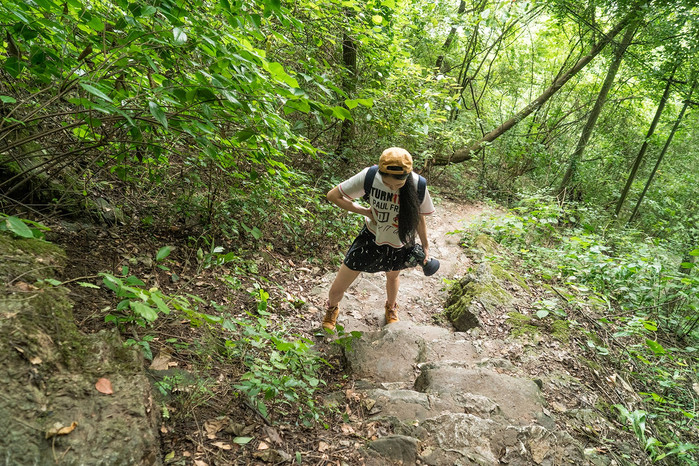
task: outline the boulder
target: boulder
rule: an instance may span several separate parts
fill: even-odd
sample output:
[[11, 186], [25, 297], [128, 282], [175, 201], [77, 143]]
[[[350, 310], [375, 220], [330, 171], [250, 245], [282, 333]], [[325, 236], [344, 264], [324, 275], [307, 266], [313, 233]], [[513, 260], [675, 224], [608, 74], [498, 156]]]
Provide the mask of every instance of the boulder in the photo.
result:
[[[40, 278], [50, 278], [64, 260], [64, 254], [56, 247], [42, 241], [27, 239], [14, 239], [0, 232], [3, 254], [9, 258], [0, 271], [7, 286], [0, 290], [0, 384], [3, 388], [0, 398], [0, 448], [5, 463], [14, 465], [59, 463], [65, 465], [160, 464], [157, 428], [157, 409], [153, 404], [150, 385], [144, 373], [142, 356], [134, 348], [124, 348], [122, 340], [115, 330], [86, 335], [79, 331], [73, 321], [72, 305], [67, 289], [36, 281]], [[99, 392], [95, 384], [102, 378], [109, 380], [113, 394]]]

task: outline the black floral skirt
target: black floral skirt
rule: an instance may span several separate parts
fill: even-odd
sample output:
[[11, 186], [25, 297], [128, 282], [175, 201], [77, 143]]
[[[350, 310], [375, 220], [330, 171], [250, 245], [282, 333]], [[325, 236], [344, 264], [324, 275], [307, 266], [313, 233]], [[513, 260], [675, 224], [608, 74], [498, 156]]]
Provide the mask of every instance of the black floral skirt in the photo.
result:
[[402, 270], [411, 266], [407, 261], [412, 250], [411, 247], [394, 248], [389, 245], [377, 245], [375, 241], [375, 235], [364, 226], [358, 236], [350, 247], [345, 257], [344, 264], [352, 270], [356, 271], [373, 273]]

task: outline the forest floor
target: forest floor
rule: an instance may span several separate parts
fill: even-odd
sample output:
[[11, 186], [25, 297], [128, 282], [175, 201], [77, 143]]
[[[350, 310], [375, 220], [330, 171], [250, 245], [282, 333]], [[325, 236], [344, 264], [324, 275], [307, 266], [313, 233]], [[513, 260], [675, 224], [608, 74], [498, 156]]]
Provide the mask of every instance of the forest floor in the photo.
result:
[[[242, 281], [236, 293], [222, 283], [231, 276], [225, 267], [202, 267], [183, 232], [172, 230], [144, 234], [124, 228], [103, 229], [68, 222], [55, 226], [51, 240], [66, 248], [69, 264], [62, 279], [102, 283], [96, 273], [103, 271], [118, 274], [126, 265], [130, 273], [168, 293], [190, 293], [203, 299], [197, 309], [214, 315], [223, 308], [240, 317], [256, 306], [253, 292], [263, 285], [270, 294], [270, 321], [282, 323], [288, 331], [316, 342], [316, 348], [333, 366], [324, 371], [324, 398], [336, 400], [315, 427], [303, 427], [293, 414], [274, 413], [265, 420], [258, 410], [242, 400], [230, 380], [237, 380], [245, 369], [220, 356], [221, 341], [204, 326], [194, 326], [184, 319], [158, 319], [151, 328], [130, 328], [125, 338], [141, 339], [146, 336], [154, 359], [146, 362], [154, 382], [167, 382], [168, 395], [158, 398], [162, 412], [160, 429], [162, 458], [166, 464], [224, 465], [229, 464], [367, 464], [366, 443], [391, 434], [394, 426], [374, 416], [356, 393], [360, 379], [347, 370], [346, 356], [328, 339], [314, 336], [322, 317], [322, 307], [335, 271], [308, 262], [290, 259], [272, 250], [263, 251], [254, 259], [258, 280]], [[610, 424], [596, 411], [600, 397], [595, 393], [597, 376], [575, 358], [574, 348], [541, 332], [512, 339], [509, 319], [504, 311], [501, 315], [482, 315], [481, 326], [465, 335], [470, 344], [488, 348], [488, 356], [508, 361], [499, 372], [536, 381], [546, 402], [543, 411], [555, 418], [559, 429], [569, 432], [586, 451], [586, 458], [605, 457], [594, 464], [625, 464], [613, 458], [627, 457], [630, 464], [644, 464], [643, 454], [632, 448], [634, 437]], [[435, 326], [454, 332], [443, 315], [448, 283], [465, 275], [474, 264], [460, 244], [460, 236], [451, 234], [479, 217], [495, 213], [486, 206], [440, 200], [436, 213], [427, 219], [431, 255], [442, 262], [437, 275], [427, 278], [416, 268], [402, 274], [399, 300], [401, 325]], [[341, 305], [342, 312], [339, 321], [346, 331], [377, 332], [383, 328], [384, 276], [364, 274], [352, 285]], [[76, 321], [84, 332], [92, 333], [108, 326], [103, 318], [115, 304], [116, 298], [104, 290], [73, 286], [71, 296], [75, 304]], [[176, 245], [166, 271], [153, 263], [154, 252], [164, 245]], [[540, 298], [536, 291], [519, 289], [520, 312], [527, 313], [526, 303]], [[234, 438], [252, 438], [245, 444], [235, 443]]]

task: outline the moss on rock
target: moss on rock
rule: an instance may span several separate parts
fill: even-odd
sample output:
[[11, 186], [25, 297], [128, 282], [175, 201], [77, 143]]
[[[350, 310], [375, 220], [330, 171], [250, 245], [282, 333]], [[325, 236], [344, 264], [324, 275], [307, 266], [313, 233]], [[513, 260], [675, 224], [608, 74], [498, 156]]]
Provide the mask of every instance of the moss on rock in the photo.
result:
[[34, 239], [16, 238], [6, 232], [0, 232], [0, 270], [0, 280], [9, 283], [17, 279], [28, 283], [32, 283], [41, 278], [54, 278], [57, 272], [65, 263], [65, 253], [55, 245], [42, 240]]
[[531, 290], [526, 282], [523, 277], [515, 272], [507, 270], [499, 264], [495, 263], [491, 263], [490, 266], [493, 275], [497, 278], [504, 281], [508, 281], [519, 286], [521, 288], [527, 291]]
[[480, 234], [474, 238], [473, 243], [473, 247], [487, 254], [491, 255], [496, 253], [498, 248], [498, 244], [493, 238], [486, 234]]
[[563, 343], [568, 343], [570, 340], [570, 322], [566, 320], [555, 320], [551, 325], [551, 334], [553, 338]]
[[481, 308], [492, 315], [504, 306], [510, 304], [514, 299], [511, 294], [504, 289], [497, 280], [476, 281], [473, 277], [467, 277], [452, 286], [446, 305], [445, 312], [449, 319], [460, 332], [479, 326], [478, 318]]
[[529, 316], [513, 311], [508, 313], [506, 322], [511, 328], [510, 335], [515, 338], [528, 337], [535, 339], [539, 334], [539, 328], [531, 323], [534, 320]]

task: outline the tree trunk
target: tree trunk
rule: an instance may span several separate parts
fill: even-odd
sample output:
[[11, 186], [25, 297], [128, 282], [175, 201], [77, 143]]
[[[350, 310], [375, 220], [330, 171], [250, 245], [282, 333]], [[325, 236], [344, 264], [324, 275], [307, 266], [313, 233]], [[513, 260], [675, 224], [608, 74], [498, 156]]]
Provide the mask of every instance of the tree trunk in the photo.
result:
[[[456, 34], [457, 28], [456, 26], [452, 26], [450, 31], [445, 42], [442, 47], [442, 53], [437, 59], [435, 67], [435, 72], [440, 74], [445, 54], [448, 50], [452, 43]], [[461, 0], [458, 8], [457, 15], [460, 16], [464, 13], [466, 8], [466, 4], [465, 0]]]
[[[345, 70], [345, 75], [343, 78], [343, 89], [347, 96], [351, 98], [355, 91], [357, 79], [357, 56], [356, 45], [350, 34], [346, 33], [343, 36], [343, 63]], [[340, 156], [349, 145], [352, 139], [353, 121], [347, 117], [342, 123], [339, 140], [336, 151]], [[347, 108], [343, 102], [342, 106]]]
[[630, 172], [625, 185], [621, 193], [615, 209], [615, 217], [618, 217], [621, 209], [628, 195], [631, 186], [635, 178], [648, 146], [650, 139], [654, 133], [668, 99], [672, 85], [674, 75], [678, 65], [676, 65], [672, 72], [671, 76], [668, 81], [652, 122]]
[[503, 123], [497, 128], [484, 135], [480, 140], [470, 146], [459, 149], [449, 156], [438, 156], [433, 163], [436, 165], [446, 165], [452, 163], [459, 163], [469, 160], [477, 153], [481, 150], [483, 145], [492, 142], [534, 111], [551, 98], [556, 92], [600, 53], [608, 43], [612, 41], [629, 23], [631, 19], [636, 15], [633, 12], [621, 20], [619, 24], [603, 37], [601, 41], [594, 45], [587, 55], [579, 59], [577, 63], [570, 69], [557, 78], [551, 86], [532, 102], [511, 118]]
[[695, 80], [691, 88], [688, 96], [681, 111], [678, 116], [661, 152], [641, 194], [638, 199], [634, 209], [628, 221], [629, 225], [633, 221], [637, 214], [640, 205], [649, 187], [653, 180], [655, 175], [676, 132], [686, 111], [690, 104], [693, 92], [697, 84], [697, 80]]
[[603, 84], [599, 92], [594, 106], [583, 129], [576, 148], [570, 159], [567, 169], [562, 180], [558, 191], [559, 195], [563, 193], [570, 183], [574, 180], [578, 165], [583, 156], [585, 150], [602, 109], [606, 101], [608, 93], [612, 86], [626, 50], [630, 43], [636, 31], [636, 22], [629, 25], [623, 38], [616, 50]]

